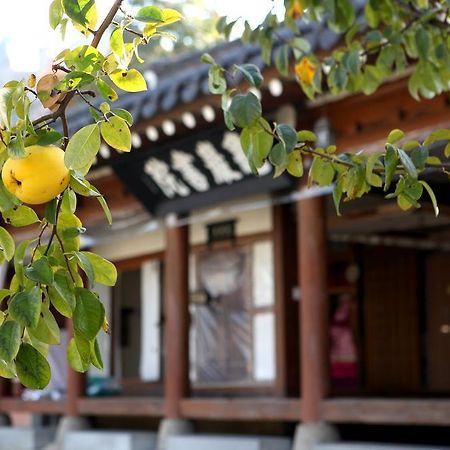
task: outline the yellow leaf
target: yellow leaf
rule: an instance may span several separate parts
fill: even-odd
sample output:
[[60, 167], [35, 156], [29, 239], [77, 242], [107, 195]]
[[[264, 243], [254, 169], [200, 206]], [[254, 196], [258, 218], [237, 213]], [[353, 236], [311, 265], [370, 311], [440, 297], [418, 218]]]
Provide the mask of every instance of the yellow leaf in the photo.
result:
[[307, 85], [312, 85], [316, 71], [317, 66], [310, 60], [306, 57], [303, 57], [300, 62], [295, 65], [295, 72], [298, 79], [302, 82]]
[[118, 70], [120, 69], [112, 71], [109, 75], [110, 78], [116, 86], [125, 91], [130, 92], [138, 92], [147, 90], [147, 87], [145, 79], [141, 73], [135, 69], [125, 70]]
[[155, 25], [158, 27], [168, 25], [178, 21], [182, 19], [182, 17], [181, 13], [173, 9], [167, 8], [166, 9], [162, 9], [161, 13], [162, 17], [162, 23], [156, 23]]
[[118, 150], [128, 152], [131, 150], [131, 133], [127, 124], [122, 118], [115, 116], [111, 116], [108, 121], [104, 122], [100, 125], [100, 129], [102, 137], [108, 145]]
[[300, 0], [293, 0], [292, 4], [291, 5], [288, 9], [286, 15], [287, 13], [287, 16], [295, 20], [299, 19], [303, 13], [304, 9], [302, 5]]

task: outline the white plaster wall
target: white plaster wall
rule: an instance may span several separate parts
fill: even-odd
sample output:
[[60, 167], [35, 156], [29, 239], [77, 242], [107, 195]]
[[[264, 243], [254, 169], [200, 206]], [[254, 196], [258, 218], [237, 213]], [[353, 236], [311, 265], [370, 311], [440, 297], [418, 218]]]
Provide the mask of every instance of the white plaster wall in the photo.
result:
[[[264, 196], [256, 196], [254, 197], [248, 197], [241, 201], [228, 202], [213, 208], [193, 211], [190, 217], [194, 222], [189, 227], [189, 239], [191, 245], [203, 244], [207, 242], [207, 233], [206, 224], [211, 223], [224, 221], [232, 219], [236, 219], [236, 230], [237, 236], [242, 236], [272, 231], [272, 210], [270, 206], [246, 211], [241, 211], [237, 212], [233, 209], [243, 205], [260, 202], [268, 198]], [[121, 237], [114, 241], [110, 241], [96, 245], [91, 250], [112, 261], [117, 261], [157, 252], [164, 251], [165, 247], [165, 234], [164, 229], [160, 229], [153, 231], [140, 234], [134, 234], [127, 237]], [[218, 212], [217, 214], [207, 215], [212, 211]]]
[[125, 238], [121, 238], [113, 242], [106, 242], [93, 247], [92, 251], [99, 254], [105, 258], [113, 261], [117, 261], [157, 252], [164, 251], [165, 247], [165, 237], [164, 230], [158, 229], [158, 230], [141, 234], [135, 234]]

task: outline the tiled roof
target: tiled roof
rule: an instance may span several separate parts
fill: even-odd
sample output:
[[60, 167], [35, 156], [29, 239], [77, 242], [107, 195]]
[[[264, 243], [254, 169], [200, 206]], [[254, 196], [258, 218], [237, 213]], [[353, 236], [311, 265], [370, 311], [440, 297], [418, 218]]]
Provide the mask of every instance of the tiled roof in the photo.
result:
[[[135, 123], [151, 119], [159, 112], [167, 112], [180, 104], [189, 103], [202, 96], [209, 94], [208, 85], [208, 66], [200, 61], [202, 51], [180, 57], [158, 61], [146, 67], [144, 73], [153, 72], [157, 81], [154, 87], [145, 92], [137, 93], [121, 93], [120, 98], [113, 106], [126, 109], [132, 113]], [[228, 69], [234, 64], [253, 63], [263, 70], [264, 64], [261, 55], [260, 47], [252, 45], [245, 45], [239, 40], [222, 43], [207, 51], [215, 58], [218, 63]], [[338, 42], [341, 36], [330, 31], [321, 23], [303, 24], [302, 36], [310, 42], [313, 51], [322, 50], [331, 50]], [[70, 114], [71, 128], [78, 129], [88, 124], [92, 120], [86, 112], [85, 104], [80, 107], [74, 107]], [[274, 50], [280, 46], [286, 38], [291, 37], [292, 33], [286, 29], [282, 29], [279, 34], [279, 38], [274, 45]], [[352, 0], [356, 8], [361, 13], [366, 0]]]

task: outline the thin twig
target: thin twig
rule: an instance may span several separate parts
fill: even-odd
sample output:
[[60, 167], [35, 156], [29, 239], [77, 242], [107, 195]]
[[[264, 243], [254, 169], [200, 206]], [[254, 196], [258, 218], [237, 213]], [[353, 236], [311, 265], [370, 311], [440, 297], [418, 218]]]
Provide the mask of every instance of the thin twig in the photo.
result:
[[[123, 1], [124, 0], [115, 0], [115, 1], [109, 12], [97, 30], [93, 32], [94, 37], [91, 43], [91, 47], [97, 48], [105, 32], [113, 20]], [[43, 116], [33, 121], [32, 123], [34, 127], [41, 124], [41, 123], [50, 121], [53, 122], [58, 119], [62, 119], [65, 114], [66, 108], [74, 97], [76, 93], [75, 90], [67, 93], [60, 105], [60, 107], [55, 112]], [[70, 69], [63, 68], [63, 66], [56, 65], [54, 67], [65, 72], [70, 73]], [[64, 127], [64, 120], [63, 125]]]

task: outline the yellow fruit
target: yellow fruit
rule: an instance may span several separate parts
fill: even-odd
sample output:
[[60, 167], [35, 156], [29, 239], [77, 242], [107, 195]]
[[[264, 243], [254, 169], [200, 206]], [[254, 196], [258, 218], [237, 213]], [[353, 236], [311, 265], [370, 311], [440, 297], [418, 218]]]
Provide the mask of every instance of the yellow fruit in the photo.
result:
[[5, 163], [2, 170], [2, 179], [7, 190], [23, 202], [30, 204], [40, 204], [48, 202], [64, 191], [68, 184], [70, 179], [70, 174], [64, 163], [64, 151], [56, 146], [44, 146], [35, 145], [26, 147], [26, 157], [19, 159], [8, 159]]

